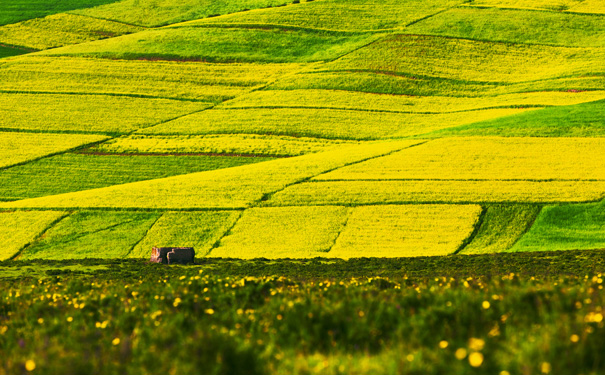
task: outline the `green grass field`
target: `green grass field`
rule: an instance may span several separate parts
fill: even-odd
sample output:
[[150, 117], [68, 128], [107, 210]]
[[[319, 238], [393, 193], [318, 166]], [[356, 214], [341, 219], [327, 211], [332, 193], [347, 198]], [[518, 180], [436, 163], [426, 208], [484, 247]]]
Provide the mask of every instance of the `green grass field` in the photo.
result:
[[[602, 287], [605, 239], [605, 6], [602, 0], [194, 0], [4, 0], [0, 5], [0, 349], [0, 374], [288, 374], [355, 375], [378, 374], [595, 375], [605, 373]], [[195, 247], [196, 265], [168, 267], [145, 263], [153, 247]]]

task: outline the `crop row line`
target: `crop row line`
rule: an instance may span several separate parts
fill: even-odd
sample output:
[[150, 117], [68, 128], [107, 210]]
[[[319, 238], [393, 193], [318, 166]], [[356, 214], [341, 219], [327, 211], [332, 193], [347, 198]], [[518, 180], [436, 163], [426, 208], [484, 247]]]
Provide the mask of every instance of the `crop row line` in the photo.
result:
[[214, 110], [238, 110], [261, 109], [305, 109], [326, 110], [349, 111], [363, 112], [380, 113], [407, 114], [429, 115], [448, 114], [471, 112], [494, 109], [530, 108], [537, 108], [539, 109], [551, 107], [555, 107], [555, 105], [547, 105], [521, 104], [515, 105], [510, 105], [494, 106], [474, 108], [462, 110], [436, 112], [432, 111], [401, 111], [397, 110], [375, 109], [364, 108], [346, 107], [318, 106], [261, 106], [263, 105], [244, 107], [215, 107]]
[[[142, 94], [121, 93], [93, 92], [72, 92], [50, 91], [26, 90], [10, 90], [0, 89], [0, 93], [9, 94], [30, 94], [53, 95], [93, 96], [123, 97], [147, 99], [160, 99], [186, 102], [190, 102], [211, 103], [206, 100], [193, 98], [171, 97]], [[248, 87], [246, 86], [235, 86], [238, 87]], [[215, 85], [219, 87], [223, 85]]]
[[599, 13], [592, 13], [569, 11], [562, 11], [543, 9], [522, 8], [506, 7], [502, 7], [483, 5], [459, 5], [452, 8], [457, 8], [462, 9], [466, 8], [489, 9], [509, 10], [513, 11], [532, 12], [538, 13], [539, 12], [553, 14], [562, 14], [577, 15], [599, 17], [605, 17], [605, 14]]

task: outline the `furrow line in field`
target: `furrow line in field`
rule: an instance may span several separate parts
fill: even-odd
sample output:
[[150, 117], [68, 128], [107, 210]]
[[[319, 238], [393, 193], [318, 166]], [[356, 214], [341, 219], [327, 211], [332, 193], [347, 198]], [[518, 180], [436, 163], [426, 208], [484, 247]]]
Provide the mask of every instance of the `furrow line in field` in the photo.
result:
[[144, 235], [137, 241], [133, 245], [129, 250], [123, 257], [126, 258], [130, 255], [139, 244], [147, 237], [150, 232], [158, 222], [165, 214], [165, 212], [164, 212], [155, 219], [155, 220], [146, 231]]
[[430, 142], [430, 140], [425, 141], [417, 143], [410, 146], [406, 146], [383, 154], [373, 156], [360, 160], [342, 165], [322, 172], [316, 175], [307, 177], [297, 181], [291, 183], [286, 185], [282, 188], [278, 190], [272, 192], [266, 193], [257, 201], [252, 203], [251, 207], [255, 207], [263, 202], [267, 201], [276, 194], [287, 189], [288, 188], [295, 185], [310, 181], [314, 178], [320, 175], [324, 174], [329, 173], [338, 169], [361, 163], [378, 158], [390, 155], [403, 150], [419, 146]]
[[[517, 238], [515, 242], [514, 241], [508, 249], [512, 249], [523, 237], [526, 233], [528, 233], [535, 223], [540, 214], [544, 208], [544, 205], [537, 205], [539, 208], [531, 220], [528, 221], [521, 235]], [[560, 206], [573, 204], [571, 203], [566, 203], [564, 204], [559, 204]]]
[[102, 144], [112, 139], [112, 138], [102, 140], [85, 144], [62, 151], [57, 152], [45, 155], [40, 157], [25, 161], [17, 163], [2, 167], [0, 167], [0, 171], [38, 161], [44, 159], [49, 158], [67, 153], [74, 152]]
[[31, 94], [54, 95], [62, 95], [85, 96], [98, 96], [121, 97], [125, 97], [147, 99], [159, 99], [179, 101], [209, 103], [207, 100], [191, 98], [181, 98], [171, 97], [140, 94], [118, 93], [92, 92], [72, 92], [50, 91], [26, 90], [8, 90], [0, 89], [0, 93], [11, 94]]
[[481, 182], [490, 181], [519, 182], [529, 181], [527, 182], [575, 182], [579, 181], [586, 182], [600, 182], [605, 181], [605, 179], [563, 179], [559, 178], [545, 179], [533, 179], [529, 178], [511, 179], [481, 179], [473, 178], [475, 179], [467, 178], [468, 179], [460, 178], [461, 179], [453, 178], [395, 178], [391, 179], [387, 178], [383, 179], [370, 179], [356, 178], [354, 179], [320, 179], [307, 181], [311, 183], [340, 182], [354, 182], [358, 181], [367, 182], [371, 182], [410, 181], [447, 181], [466, 182], [483, 181]]
[[484, 223], [487, 212], [487, 208], [484, 206], [481, 207], [481, 212], [476, 222], [472, 232], [470, 234], [462, 243], [451, 255], [456, 255], [460, 253], [472, 242], [479, 232], [481, 227]]
[[503, 7], [484, 5], [460, 5], [452, 8], [458, 8], [463, 9], [467, 8], [488, 9], [511, 10], [515, 11], [534, 12], [538, 12], [554, 14], [560, 14], [579, 15], [586, 16], [605, 17], [605, 14], [601, 13], [591, 13], [571, 11], [561, 11], [545, 9], [523, 8], [507, 7]]
[[211, 254], [213, 250], [219, 247], [222, 240], [224, 238], [229, 235], [241, 219], [243, 215], [245, 210], [239, 209], [236, 211], [240, 211], [239, 215], [233, 223], [220, 237], [210, 248], [202, 257], [206, 257]]
[[494, 109], [528, 108], [534, 108], [539, 109], [551, 107], [555, 107], [557, 105], [544, 105], [522, 104], [516, 105], [512, 105], [494, 106], [474, 108], [462, 110], [437, 112], [429, 111], [404, 111], [380, 109], [373, 109], [349, 107], [310, 106], [260, 106], [238, 107], [225, 107], [213, 108], [216, 110], [237, 110], [260, 109], [304, 109], [327, 110], [350, 111], [362, 112], [381, 113], [408, 114], [428, 115], [449, 114], [480, 111]]
[[46, 233], [62, 221], [67, 218], [75, 212], [69, 211], [64, 214], [52, 222], [45, 228], [41, 232], [37, 234], [32, 242], [28, 243], [21, 248], [17, 253], [8, 259], [11, 261], [18, 260], [23, 252], [34, 243], [44, 236]]

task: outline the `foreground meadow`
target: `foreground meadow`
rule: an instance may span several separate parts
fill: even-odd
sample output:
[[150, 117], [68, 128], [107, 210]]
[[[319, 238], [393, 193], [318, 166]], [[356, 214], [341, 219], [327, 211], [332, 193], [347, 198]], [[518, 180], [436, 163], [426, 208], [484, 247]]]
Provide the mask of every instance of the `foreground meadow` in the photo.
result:
[[168, 267], [139, 261], [27, 261], [1, 263], [0, 320], [0, 374], [34, 373], [49, 374], [164, 374], [168, 373], [253, 374], [602, 374], [605, 369], [605, 334], [603, 280], [605, 257], [603, 251], [578, 252], [418, 258], [286, 261], [204, 260], [196, 265]]

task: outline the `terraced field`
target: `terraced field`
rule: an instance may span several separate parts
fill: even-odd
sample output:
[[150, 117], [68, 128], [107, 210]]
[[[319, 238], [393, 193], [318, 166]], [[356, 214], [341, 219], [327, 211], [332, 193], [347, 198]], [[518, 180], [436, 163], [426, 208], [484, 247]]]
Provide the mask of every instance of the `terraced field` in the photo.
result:
[[605, 8], [598, 0], [412, 0], [408, 1], [330, 0], [284, 2], [280, 0], [198, 1], [112, 0], [52, 2], [16, 1], [0, 4], [0, 237], [11, 244], [0, 253], [0, 259], [147, 258], [152, 246], [195, 246], [199, 256], [239, 258], [317, 258], [392, 257], [604, 248], [605, 218], [600, 214], [605, 196]]

